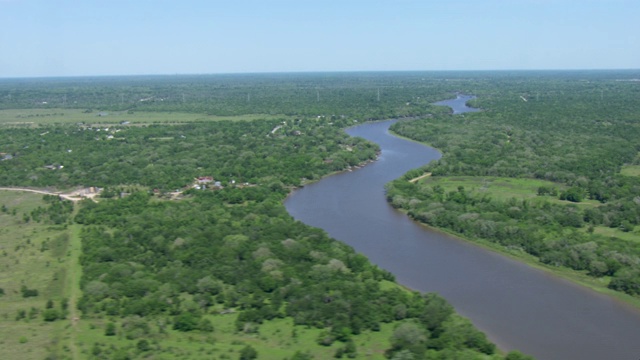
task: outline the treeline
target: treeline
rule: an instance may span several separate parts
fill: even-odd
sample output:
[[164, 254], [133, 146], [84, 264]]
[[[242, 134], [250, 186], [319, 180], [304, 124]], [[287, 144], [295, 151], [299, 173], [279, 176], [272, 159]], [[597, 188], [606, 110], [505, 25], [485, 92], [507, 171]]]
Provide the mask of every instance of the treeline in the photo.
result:
[[563, 191], [547, 188], [538, 189], [538, 195], [544, 198], [552, 197], [576, 203], [586, 200], [596, 200], [601, 205], [587, 206], [560, 205], [550, 201], [498, 200], [463, 189], [447, 193], [440, 188], [422, 184], [408, 184], [405, 179], [395, 181], [389, 186], [388, 197], [394, 206], [404, 208], [415, 219], [437, 227], [445, 228], [469, 238], [480, 238], [525, 251], [548, 264], [582, 270], [595, 277], [611, 277], [610, 288], [634, 295], [640, 294], [640, 249], [637, 242], [599, 235], [593, 228], [606, 227], [631, 232], [640, 222], [640, 178], [619, 174], [623, 165], [638, 164], [640, 145], [640, 132], [637, 109], [639, 90], [635, 83], [618, 79], [593, 77], [586, 80], [532, 78], [530, 82], [496, 82], [493, 86], [503, 86], [501, 94], [488, 87], [479, 87], [477, 91], [481, 96], [472, 103], [485, 111], [450, 117], [436, 116], [422, 120], [395, 124], [392, 130], [400, 134], [432, 145], [443, 151], [443, 157], [417, 172], [431, 172], [434, 178], [461, 175], [543, 179], [557, 182]]

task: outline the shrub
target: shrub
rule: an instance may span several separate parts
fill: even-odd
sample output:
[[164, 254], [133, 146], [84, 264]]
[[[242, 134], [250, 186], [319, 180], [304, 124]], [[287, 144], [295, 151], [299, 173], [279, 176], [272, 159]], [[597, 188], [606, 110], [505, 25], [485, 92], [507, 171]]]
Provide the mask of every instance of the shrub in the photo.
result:
[[43, 317], [45, 321], [50, 322], [54, 321], [60, 318], [61, 318], [59, 311], [57, 309], [49, 308], [43, 312]]

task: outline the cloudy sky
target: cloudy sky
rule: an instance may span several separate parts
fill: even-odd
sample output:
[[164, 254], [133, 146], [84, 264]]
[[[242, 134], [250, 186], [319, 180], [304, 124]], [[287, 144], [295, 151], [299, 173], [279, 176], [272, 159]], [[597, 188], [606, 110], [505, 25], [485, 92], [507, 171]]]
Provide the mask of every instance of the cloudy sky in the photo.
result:
[[91, 75], [176, 74], [268, 72], [406, 70], [597, 69], [640, 69], [640, 0], [305, 0], [0, 0], [0, 77], [80, 76]]

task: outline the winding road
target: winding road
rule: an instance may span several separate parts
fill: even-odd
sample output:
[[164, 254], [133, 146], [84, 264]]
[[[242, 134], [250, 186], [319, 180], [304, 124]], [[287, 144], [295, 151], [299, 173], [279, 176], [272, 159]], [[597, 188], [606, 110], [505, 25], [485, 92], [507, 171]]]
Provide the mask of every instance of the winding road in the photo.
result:
[[54, 192], [25, 188], [0, 187], [0, 190], [9, 191], [18, 191], [29, 192], [47, 195], [56, 195], [66, 200], [69, 200], [75, 202], [82, 200], [83, 198], [79, 196], [73, 196], [68, 194], [64, 194], [59, 192]]

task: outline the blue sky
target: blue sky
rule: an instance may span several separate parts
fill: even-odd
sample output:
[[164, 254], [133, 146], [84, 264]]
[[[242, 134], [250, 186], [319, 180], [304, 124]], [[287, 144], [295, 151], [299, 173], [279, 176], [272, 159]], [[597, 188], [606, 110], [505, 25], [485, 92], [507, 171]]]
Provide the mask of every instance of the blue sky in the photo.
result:
[[61, 0], [0, 0], [0, 77], [226, 73], [325, 71], [576, 69], [640, 69], [640, 0], [313, 0]]

